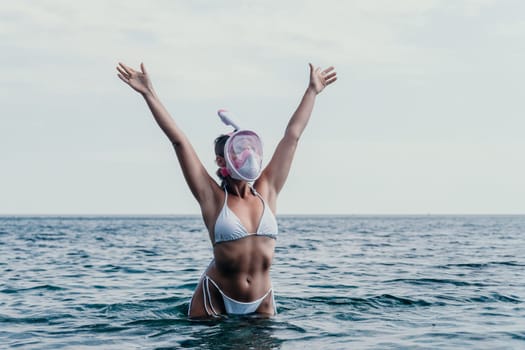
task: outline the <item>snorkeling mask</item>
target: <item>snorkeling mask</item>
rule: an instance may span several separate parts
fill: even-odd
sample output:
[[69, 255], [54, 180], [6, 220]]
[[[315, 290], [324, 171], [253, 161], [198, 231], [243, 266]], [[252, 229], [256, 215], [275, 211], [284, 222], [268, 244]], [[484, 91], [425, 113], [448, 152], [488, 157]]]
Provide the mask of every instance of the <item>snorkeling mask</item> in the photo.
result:
[[234, 132], [230, 134], [225, 144], [224, 155], [227, 171], [232, 178], [249, 182], [253, 182], [260, 176], [262, 169], [262, 160], [263, 150], [262, 143], [259, 136], [253, 131], [247, 130], [243, 130], [231, 120], [231, 115], [227, 110], [219, 109], [218, 114], [224, 124], [234, 127]]

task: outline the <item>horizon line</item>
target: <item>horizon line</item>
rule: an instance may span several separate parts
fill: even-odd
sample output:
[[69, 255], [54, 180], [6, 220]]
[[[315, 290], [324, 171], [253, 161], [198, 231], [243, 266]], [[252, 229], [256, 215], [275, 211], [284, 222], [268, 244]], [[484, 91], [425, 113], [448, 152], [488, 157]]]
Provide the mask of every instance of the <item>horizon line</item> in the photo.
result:
[[[179, 213], [122, 213], [118, 214], [112, 213], [28, 213], [0, 213], [0, 218], [11, 217], [181, 217], [186, 216], [197, 217], [201, 217], [201, 214]], [[343, 216], [525, 216], [525, 212], [521, 213], [438, 213], [440, 212], [434, 213], [430, 212], [428, 213], [288, 213], [276, 214], [276, 216]]]

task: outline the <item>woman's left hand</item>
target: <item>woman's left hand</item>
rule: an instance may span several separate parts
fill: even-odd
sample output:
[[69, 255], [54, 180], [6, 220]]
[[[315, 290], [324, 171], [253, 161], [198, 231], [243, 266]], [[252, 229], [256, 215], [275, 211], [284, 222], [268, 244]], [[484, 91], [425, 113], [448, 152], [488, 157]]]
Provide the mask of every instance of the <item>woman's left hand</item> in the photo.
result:
[[319, 67], [315, 68], [311, 63], [309, 63], [310, 71], [310, 80], [309, 87], [318, 94], [327, 86], [331, 84], [337, 80], [336, 71], [333, 72], [334, 68], [333, 66], [328, 67], [328, 68], [323, 70]]

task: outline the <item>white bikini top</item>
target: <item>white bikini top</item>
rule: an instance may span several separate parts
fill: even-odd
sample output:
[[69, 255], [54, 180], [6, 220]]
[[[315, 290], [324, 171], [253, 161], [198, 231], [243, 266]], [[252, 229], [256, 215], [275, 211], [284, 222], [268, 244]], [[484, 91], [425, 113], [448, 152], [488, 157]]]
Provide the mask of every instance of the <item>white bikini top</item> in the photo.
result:
[[228, 194], [225, 189], [225, 198], [223, 207], [220, 212], [215, 224], [214, 233], [215, 244], [222, 242], [237, 240], [253, 235], [269, 237], [275, 239], [277, 238], [278, 230], [277, 222], [275, 217], [262, 197], [252, 187], [252, 192], [260, 198], [263, 204], [263, 211], [256, 233], [248, 233], [247, 231], [237, 216], [227, 207], [227, 200]]

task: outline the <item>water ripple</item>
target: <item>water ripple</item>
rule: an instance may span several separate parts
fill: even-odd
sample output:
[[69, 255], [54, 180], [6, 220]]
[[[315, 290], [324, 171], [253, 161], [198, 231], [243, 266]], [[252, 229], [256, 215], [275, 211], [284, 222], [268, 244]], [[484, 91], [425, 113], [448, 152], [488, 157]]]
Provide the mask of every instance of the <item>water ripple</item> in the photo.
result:
[[278, 315], [272, 318], [230, 316], [208, 321], [194, 321], [187, 318], [188, 302], [203, 270], [210, 260], [212, 251], [202, 220], [196, 217], [0, 217], [0, 252], [2, 271], [0, 282], [0, 344], [6, 348], [65, 349], [88, 348], [228, 349], [235, 348], [269, 349], [424, 348], [454, 349], [461, 348], [521, 348], [525, 339], [525, 235], [525, 216], [286, 216], [278, 218], [281, 230], [272, 272]]

